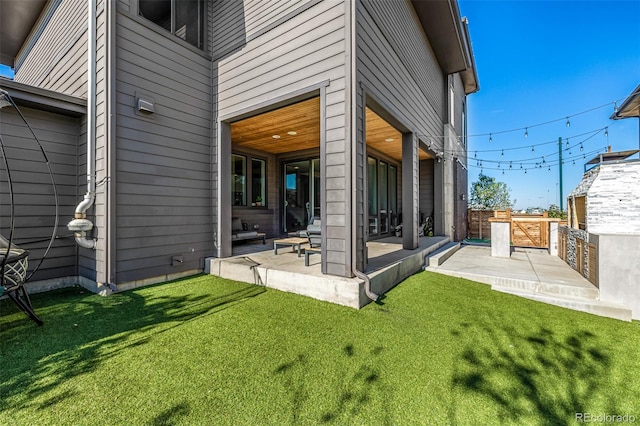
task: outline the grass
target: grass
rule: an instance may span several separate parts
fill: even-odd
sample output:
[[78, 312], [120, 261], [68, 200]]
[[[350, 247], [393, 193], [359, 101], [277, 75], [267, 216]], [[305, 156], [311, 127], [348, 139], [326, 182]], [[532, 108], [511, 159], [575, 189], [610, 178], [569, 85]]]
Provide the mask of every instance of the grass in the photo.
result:
[[300, 424], [573, 424], [576, 411], [597, 414], [631, 414], [640, 420], [640, 323], [626, 323], [550, 306], [491, 291], [486, 285], [426, 272], [412, 276], [387, 294], [383, 305], [372, 304], [359, 311], [295, 295], [204, 275], [100, 298], [77, 287], [34, 296], [32, 300], [45, 325], [39, 328], [6, 301], [0, 301], [0, 424], [37, 425]]

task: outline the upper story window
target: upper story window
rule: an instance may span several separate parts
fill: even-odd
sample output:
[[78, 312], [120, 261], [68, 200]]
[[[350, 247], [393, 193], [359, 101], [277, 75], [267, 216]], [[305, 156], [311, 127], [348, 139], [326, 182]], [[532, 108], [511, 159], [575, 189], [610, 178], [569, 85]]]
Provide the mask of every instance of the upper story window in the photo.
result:
[[156, 24], [192, 45], [200, 49], [204, 49], [205, 25], [205, 14], [206, 12], [204, 0], [139, 0], [139, 15]]

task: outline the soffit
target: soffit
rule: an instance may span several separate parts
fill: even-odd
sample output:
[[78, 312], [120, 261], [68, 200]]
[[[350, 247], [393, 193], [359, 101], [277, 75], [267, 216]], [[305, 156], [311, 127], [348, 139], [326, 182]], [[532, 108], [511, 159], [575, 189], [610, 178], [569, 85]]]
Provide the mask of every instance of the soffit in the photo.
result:
[[618, 119], [636, 117], [640, 117], [640, 85], [638, 85], [631, 95], [629, 95], [614, 114], [609, 119]]
[[[320, 148], [320, 99], [316, 97], [238, 121], [231, 124], [231, 138], [234, 146], [275, 154], [281, 154], [309, 149]], [[369, 108], [366, 108], [366, 145], [400, 162], [402, 161], [402, 134]], [[419, 159], [425, 159], [431, 158], [426, 152], [419, 150]]]
[[456, 0], [443, 0], [435, 1], [413, 0], [412, 3], [441, 68], [445, 74], [461, 73], [465, 88], [465, 94], [473, 93], [479, 90], [478, 78], [466, 19], [460, 17], [458, 5]]
[[0, 63], [13, 67], [14, 63], [14, 59], [26, 40], [34, 25], [44, 8], [48, 0], [0, 0]]

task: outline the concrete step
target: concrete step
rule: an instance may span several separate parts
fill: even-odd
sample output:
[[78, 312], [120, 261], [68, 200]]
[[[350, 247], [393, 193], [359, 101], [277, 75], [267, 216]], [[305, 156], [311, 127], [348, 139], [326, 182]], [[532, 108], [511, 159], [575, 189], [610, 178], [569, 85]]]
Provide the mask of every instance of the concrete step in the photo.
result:
[[601, 316], [627, 321], [632, 321], [631, 310], [623, 306], [597, 300], [587, 298], [567, 296], [569, 295], [543, 293], [530, 290], [521, 289], [505, 286], [491, 285], [493, 290], [526, 298], [544, 303]]
[[460, 249], [461, 245], [459, 242], [449, 242], [428, 255], [425, 267], [437, 267], [441, 265], [448, 259], [457, 251]]
[[594, 286], [586, 287], [556, 283], [540, 282], [538, 285], [537, 292], [553, 296], [557, 295], [564, 296], [581, 298], [593, 300], [599, 300], [599, 290]]

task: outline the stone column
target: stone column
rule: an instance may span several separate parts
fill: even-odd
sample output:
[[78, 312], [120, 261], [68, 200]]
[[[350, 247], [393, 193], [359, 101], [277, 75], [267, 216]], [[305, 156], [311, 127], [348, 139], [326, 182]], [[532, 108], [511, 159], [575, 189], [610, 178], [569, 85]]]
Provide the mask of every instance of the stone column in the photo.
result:
[[492, 257], [502, 257], [509, 258], [511, 253], [510, 246], [510, 229], [511, 221], [503, 218], [488, 218], [491, 225], [491, 253]]

